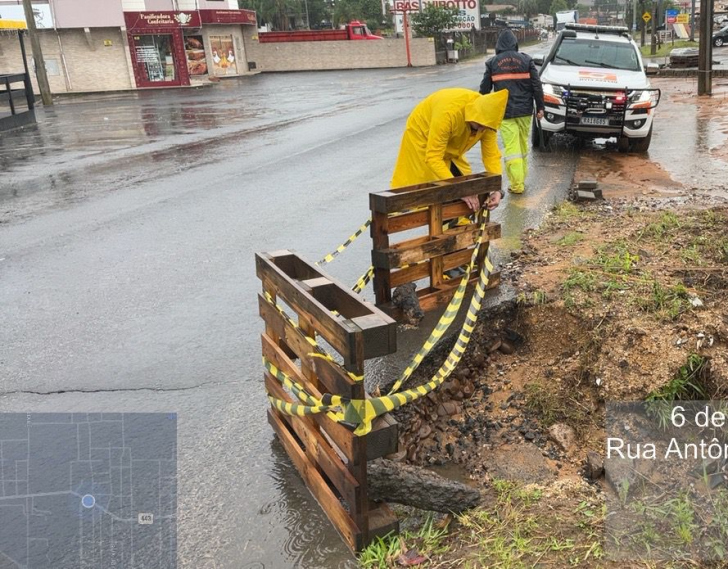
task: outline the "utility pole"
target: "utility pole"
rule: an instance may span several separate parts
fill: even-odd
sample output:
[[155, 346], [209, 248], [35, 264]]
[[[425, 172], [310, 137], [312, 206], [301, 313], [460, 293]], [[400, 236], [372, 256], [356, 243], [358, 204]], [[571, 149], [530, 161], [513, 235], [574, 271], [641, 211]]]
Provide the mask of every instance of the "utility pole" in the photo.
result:
[[698, 95], [712, 95], [712, 34], [713, 12], [713, 0], [701, 0], [700, 28], [699, 49], [698, 91]]
[[35, 63], [35, 68], [38, 85], [44, 106], [52, 106], [53, 103], [49, 84], [46, 69], [39, 38], [32, 7], [31, 0], [23, 0], [26, 23], [31, 45], [31, 50]]
[[[646, 23], [644, 19], [640, 15], [641, 43], [641, 47], [644, 47], [646, 40]], [[640, 0], [640, 8], [641, 14], [644, 14], [644, 1]]]
[[690, 27], [690, 38], [689, 36], [690, 41], [695, 41], [695, 16], [696, 4], [696, 0], [691, 0], [691, 4]]

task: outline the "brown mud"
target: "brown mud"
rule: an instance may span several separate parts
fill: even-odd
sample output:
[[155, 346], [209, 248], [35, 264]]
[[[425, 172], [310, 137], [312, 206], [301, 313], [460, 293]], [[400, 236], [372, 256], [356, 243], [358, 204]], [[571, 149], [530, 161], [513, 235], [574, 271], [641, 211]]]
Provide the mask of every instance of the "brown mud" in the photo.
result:
[[[583, 153], [574, 181], [597, 180], [605, 200], [559, 205], [539, 229], [526, 231], [522, 247], [502, 270], [502, 279], [517, 289], [516, 299], [481, 315], [466, 355], [446, 383], [433, 394], [398, 411], [401, 430], [399, 461], [436, 468], [456, 468], [484, 493], [483, 511], [451, 523], [447, 546], [429, 556], [431, 567], [614, 566], [604, 556], [604, 496], [615, 491], [595, 470], [605, 447], [605, 404], [609, 401], [642, 400], [670, 382], [692, 354], [710, 362], [709, 395], [724, 399], [728, 392], [728, 202], [709, 188], [696, 189], [645, 156], [608, 150]], [[542, 524], [529, 543], [544, 545], [550, 534], [573, 548], [523, 547], [516, 558], [501, 555], [493, 543], [474, 538], [473, 516], [486, 518], [495, 525], [478, 525], [488, 536], [498, 534], [502, 511], [527, 512]], [[728, 114], [724, 113], [728, 85], [717, 84], [713, 100], [690, 95], [693, 85], [662, 85], [675, 109], [684, 104], [696, 105], [698, 115], [710, 117], [724, 134], [728, 134]], [[411, 380], [410, 386], [426, 382], [444, 360], [453, 340], [437, 349]], [[706, 149], [713, 157], [728, 162], [728, 149], [723, 145]], [[515, 496], [515, 488], [537, 488], [539, 500]], [[640, 560], [634, 567], [669, 566]], [[513, 529], [504, 530], [513, 543]], [[709, 566], [690, 561], [685, 566]]]

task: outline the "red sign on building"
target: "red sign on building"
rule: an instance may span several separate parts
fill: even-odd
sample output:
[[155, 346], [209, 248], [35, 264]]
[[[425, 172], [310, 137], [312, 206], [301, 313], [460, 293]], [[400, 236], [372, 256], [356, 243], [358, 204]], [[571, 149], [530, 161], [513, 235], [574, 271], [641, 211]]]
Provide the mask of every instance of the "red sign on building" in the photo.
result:
[[125, 23], [128, 30], [139, 31], [164, 28], [169, 29], [192, 28], [198, 28], [201, 26], [200, 13], [197, 11], [160, 11], [156, 12], [124, 12]]
[[200, 14], [201, 22], [205, 24], [248, 24], [257, 25], [257, 20], [255, 11], [249, 10], [200, 10]]

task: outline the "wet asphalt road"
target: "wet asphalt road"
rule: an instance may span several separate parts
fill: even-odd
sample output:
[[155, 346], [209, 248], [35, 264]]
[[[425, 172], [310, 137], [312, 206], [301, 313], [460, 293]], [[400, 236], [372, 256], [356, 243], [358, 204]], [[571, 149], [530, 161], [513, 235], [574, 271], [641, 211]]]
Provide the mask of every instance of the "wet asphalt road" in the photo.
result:
[[[39, 109], [39, 126], [0, 137], [0, 412], [177, 412], [179, 419], [179, 567], [220, 568], [350, 567], [353, 559], [301, 482], [266, 424], [256, 295], [260, 287], [254, 273], [253, 252], [290, 248], [315, 261], [341, 242], [368, 217], [368, 192], [386, 190], [408, 112], [419, 100], [434, 90], [454, 86], [478, 88], [483, 60], [430, 69], [280, 74], [225, 81], [211, 88], [68, 98], [50, 109]], [[504, 225], [500, 249], [517, 248], [522, 230], [535, 225], [549, 206], [563, 198], [577, 158], [566, 148], [553, 153], [532, 158], [528, 197], [509, 198], [493, 217]], [[344, 283], [352, 283], [369, 264], [368, 240], [364, 237], [331, 266], [329, 272]], [[418, 336], [400, 333], [400, 356], [371, 366], [374, 374], [396, 373]], [[476, 151], [471, 156], [475, 171], [480, 170]]]

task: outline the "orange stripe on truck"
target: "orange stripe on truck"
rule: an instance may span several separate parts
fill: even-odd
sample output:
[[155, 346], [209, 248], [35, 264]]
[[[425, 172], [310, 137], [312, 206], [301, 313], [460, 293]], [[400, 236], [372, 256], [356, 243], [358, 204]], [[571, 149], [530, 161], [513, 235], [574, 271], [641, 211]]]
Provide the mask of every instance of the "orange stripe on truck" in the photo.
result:
[[530, 79], [530, 73], [526, 72], [524, 73], [513, 73], [493, 75], [492, 81], [495, 82], [506, 80], [511, 80]]

